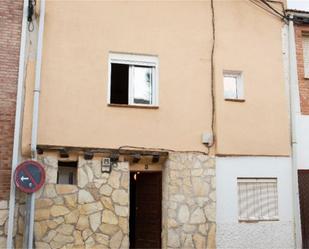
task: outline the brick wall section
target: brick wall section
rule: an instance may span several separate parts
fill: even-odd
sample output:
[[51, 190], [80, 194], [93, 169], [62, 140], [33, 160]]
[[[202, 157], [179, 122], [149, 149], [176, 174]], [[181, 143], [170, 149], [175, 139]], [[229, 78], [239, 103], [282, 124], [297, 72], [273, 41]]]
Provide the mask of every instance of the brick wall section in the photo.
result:
[[13, 144], [15, 113], [18, 74], [19, 54], [22, 17], [23, 1], [21, 0], [1, 0], [0, 9], [0, 200], [8, 198], [10, 186], [11, 167]]
[[299, 82], [300, 99], [301, 105], [301, 113], [304, 115], [309, 115], [309, 79], [305, 79], [304, 74], [304, 66], [303, 55], [302, 40], [302, 36], [304, 32], [309, 33], [309, 25], [296, 25], [295, 30], [296, 49], [297, 59], [298, 74]]

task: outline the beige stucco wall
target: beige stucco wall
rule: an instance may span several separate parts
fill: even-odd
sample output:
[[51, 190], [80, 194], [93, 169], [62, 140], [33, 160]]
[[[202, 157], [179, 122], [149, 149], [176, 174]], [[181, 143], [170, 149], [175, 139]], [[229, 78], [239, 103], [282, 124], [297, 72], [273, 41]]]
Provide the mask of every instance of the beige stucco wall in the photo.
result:
[[[81, 146], [114, 148], [125, 145], [166, 148], [180, 150], [207, 150], [201, 142], [201, 134], [211, 130], [210, 54], [211, 48], [211, 14], [209, 1], [57, 1], [47, 1], [45, 23], [39, 126], [39, 144]], [[289, 155], [288, 115], [284, 86], [281, 47], [281, 22], [267, 14], [247, 1], [229, 1], [215, 1], [217, 39], [215, 64], [218, 153], [224, 154]], [[110, 51], [157, 55], [159, 59], [159, 109], [146, 109], [111, 107], [107, 106], [108, 55]], [[223, 102], [222, 72], [225, 68], [244, 71], [246, 103]], [[23, 136], [23, 145], [24, 153], [29, 147], [31, 101], [26, 101], [25, 122]]]
[[[282, 23], [271, 15], [266, 14], [263, 10], [257, 8], [248, 1], [217, 1], [217, 54], [216, 58], [217, 108], [218, 153], [222, 154], [283, 155], [289, 153], [288, 102], [284, 81], [282, 47], [282, 37], [281, 33]], [[234, 70], [243, 71], [245, 97], [246, 101], [242, 103], [228, 102], [223, 100], [223, 93], [222, 70]], [[231, 14], [226, 14], [228, 9]]]

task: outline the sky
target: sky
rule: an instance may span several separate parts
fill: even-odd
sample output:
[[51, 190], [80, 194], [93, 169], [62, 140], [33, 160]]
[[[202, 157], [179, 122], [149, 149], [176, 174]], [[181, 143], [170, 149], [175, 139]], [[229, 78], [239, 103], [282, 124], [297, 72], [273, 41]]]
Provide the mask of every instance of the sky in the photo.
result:
[[309, 11], [309, 0], [287, 0], [289, 10], [290, 9], [295, 9]]

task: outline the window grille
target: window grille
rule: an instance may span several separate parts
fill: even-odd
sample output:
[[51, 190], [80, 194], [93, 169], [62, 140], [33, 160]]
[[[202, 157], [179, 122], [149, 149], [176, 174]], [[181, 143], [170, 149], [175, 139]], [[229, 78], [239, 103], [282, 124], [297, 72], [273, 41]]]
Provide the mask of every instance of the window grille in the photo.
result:
[[278, 220], [278, 201], [277, 182], [277, 178], [238, 178], [238, 190], [239, 212], [239, 221], [255, 221]]

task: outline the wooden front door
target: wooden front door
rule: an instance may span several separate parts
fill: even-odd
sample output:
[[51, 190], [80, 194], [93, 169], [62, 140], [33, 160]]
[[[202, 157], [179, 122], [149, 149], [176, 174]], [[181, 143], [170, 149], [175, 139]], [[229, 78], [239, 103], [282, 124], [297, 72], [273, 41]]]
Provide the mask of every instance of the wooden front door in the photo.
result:
[[130, 179], [130, 248], [161, 248], [161, 229], [162, 205], [161, 207], [162, 199], [162, 176], [161, 172], [146, 173], [140, 172], [132, 172]]
[[309, 170], [299, 170], [298, 173], [299, 196], [300, 204], [301, 228], [302, 228], [302, 248], [309, 248]]

